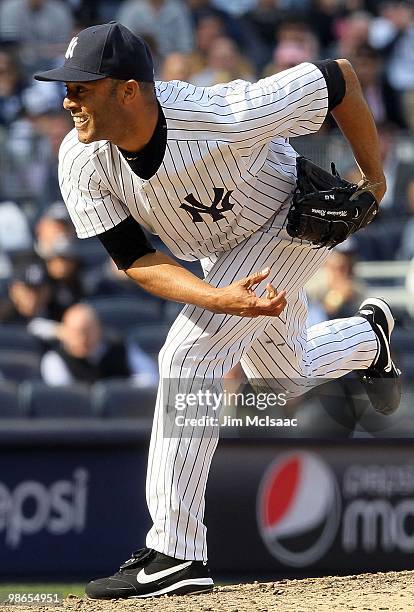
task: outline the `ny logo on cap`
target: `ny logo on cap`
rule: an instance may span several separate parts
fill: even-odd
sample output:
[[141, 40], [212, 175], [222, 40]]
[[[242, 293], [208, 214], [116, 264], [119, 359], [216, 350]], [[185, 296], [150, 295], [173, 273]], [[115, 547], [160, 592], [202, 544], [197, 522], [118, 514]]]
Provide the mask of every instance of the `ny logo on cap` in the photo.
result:
[[78, 37], [73, 37], [68, 46], [67, 50], [65, 54], [65, 58], [68, 59], [73, 57], [74, 51], [75, 48], [78, 42]]

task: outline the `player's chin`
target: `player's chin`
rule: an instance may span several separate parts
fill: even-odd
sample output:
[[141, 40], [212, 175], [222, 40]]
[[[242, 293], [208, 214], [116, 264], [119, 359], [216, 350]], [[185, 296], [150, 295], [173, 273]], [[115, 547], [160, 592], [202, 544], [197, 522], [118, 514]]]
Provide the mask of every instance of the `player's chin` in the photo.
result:
[[102, 139], [96, 134], [95, 130], [93, 130], [87, 127], [83, 128], [76, 128], [77, 130], [78, 139], [81, 143], [86, 144], [88, 144]]
[[78, 134], [78, 139], [81, 143], [86, 144], [88, 144], [98, 140], [99, 139], [92, 136], [79, 133]]

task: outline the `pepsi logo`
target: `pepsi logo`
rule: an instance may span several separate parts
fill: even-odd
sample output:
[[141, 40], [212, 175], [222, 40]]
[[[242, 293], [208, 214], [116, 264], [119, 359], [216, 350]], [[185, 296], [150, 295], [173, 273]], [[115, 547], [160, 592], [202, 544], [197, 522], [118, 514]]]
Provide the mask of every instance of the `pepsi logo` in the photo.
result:
[[298, 451], [282, 455], [272, 463], [265, 473], [259, 487], [257, 501], [257, 518], [259, 531], [264, 543], [271, 554], [283, 564], [293, 567], [305, 567], [320, 559], [329, 549], [333, 543], [338, 529], [341, 512], [341, 499], [336, 478], [330, 467], [314, 453]]

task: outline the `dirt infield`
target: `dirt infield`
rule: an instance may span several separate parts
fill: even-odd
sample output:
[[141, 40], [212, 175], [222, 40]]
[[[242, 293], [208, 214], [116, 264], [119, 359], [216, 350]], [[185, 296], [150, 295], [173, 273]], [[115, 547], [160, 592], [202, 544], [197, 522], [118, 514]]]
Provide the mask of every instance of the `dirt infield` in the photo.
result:
[[[377, 612], [382, 610], [414, 612], [414, 571], [404, 571], [341, 577], [310, 578], [301, 580], [283, 580], [275, 582], [246, 584], [217, 587], [212, 593], [195, 596], [170, 597], [142, 600], [114, 601], [93, 601], [70, 595], [65, 599], [63, 608], [39, 607], [17, 607], [17, 612], [49, 612], [61, 610], [69, 612], [217, 612], [312, 612], [362, 611], [371, 610]], [[0, 610], [12, 610], [9, 606], [4, 606]]]

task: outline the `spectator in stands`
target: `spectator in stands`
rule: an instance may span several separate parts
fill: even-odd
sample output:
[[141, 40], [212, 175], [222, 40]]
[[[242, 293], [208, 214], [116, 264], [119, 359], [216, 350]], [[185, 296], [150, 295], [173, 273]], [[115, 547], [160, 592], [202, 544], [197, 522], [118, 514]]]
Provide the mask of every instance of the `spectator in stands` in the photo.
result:
[[270, 57], [270, 55], [276, 41], [276, 34], [277, 28], [283, 18], [283, 13], [280, 6], [280, 1], [276, 0], [258, 0], [246, 15], [245, 21], [250, 24], [252, 32], [260, 39], [267, 49]]
[[47, 305], [50, 298], [50, 291], [45, 270], [39, 262], [31, 261], [32, 262], [19, 264], [16, 268], [9, 286], [8, 295], [6, 299], [0, 301], [0, 323], [12, 323], [27, 324], [36, 317], [50, 319]]
[[60, 188], [58, 181], [58, 153], [60, 144], [67, 133], [74, 126], [69, 114], [62, 110], [53, 110], [46, 112], [38, 108], [28, 109], [28, 121], [19, 127], [19, 133], [11, 135], [11, 141], [9, 151], [12, 163], [12, 170], [19, 188], [23, 190], [23, 194], [36, 202], [38, 210], [61, 198]]
[[363, 92], [377, 124], [383, 124], [387, 119], [387, 103], [384, 96], [384, 90], [381, 76], [383, 69], [383, 64], [381, 55], [374, 49], [368, 45], [364, 45], [355, 49], [354, 55], [340, 55], [340, 57], [346, 57], [350, 59], [359, 79]]
[[313, 34], [309, 29], [306, 23], [289, 17], [286, 21], [281, 21], [278, 31], [277, 36], [278, 41], [273, 51], [272, 62], [265, 66], [262, 76], [266, 77], [306, 61], [315, 61], [318, 57], [319, 52], [317, 40]]
[[15, 53], [8, 47], [0, 47], [0, 126], [8, 127], [14, 121], [23, 113], [24, 107], [24, 102], [23, 95], [27, 84], [22, 73]]
[[313, 31], [317, 37], [322, 48], [325, 49], [332, 45], [337, 39], [336, 27], [340, 13], [341, 8], [341, 4], [340, 0], [313, 0], [309, 18], [309, 22]]
[[170, 53], [176, 51], [184, 53], [190, 52], [193, 47], [193, 36], [190, 12], [184, 3], [177, 0], [126, 0], [122, 3], [117, 16], [117, 20], [129, 28], [136, 34], [154, 39], [159, 52], [163, 58]]
[[[4, 144], [0, 142], [3, 153], [0, 157], [0, 189], [3, 197], [13, 200], [20, 198], [30, 202], [34, 195], [44, 190], [42, 169], [44, 164], [45, 152], [44, 154], [45, 140], [35, 129], [31, 119], [42, 113], [55, 112], [57, 108], [61, 109], [61, 100], [60, 87], [54, 83], [44, 91], [40, 89], [41, 83], [35, 83], [28, 86], [24, 81], [17, 98], [12, 96], [12, 101], [16, 112], [14, 118], [7, 125], [7, 138], [5, 138]], [[12, 114], [8, 108], [8, 114], [12, 119]], [[52, 177], [52, 185], [57, 181]], [[8, 102], [6, 102], [5, 107], [10, 107]]]
[[24, 213], [16, 203], [9, 201], [0, 201], [0, 251], [10, 255], [14, 255], [32, 250], [32, 240], [31, 233], [28, 221]]
[[276, 39], [278, 44], [287, 43], [295, 44], [301, 46], [306, 52], [308, 56], [317, 59], [319, 56], [319, 45], [317, 37], [310, 27], [308, 22], [300, 16], [288, 15], [281, 22], [277, 31], [277, 37]]
[[[389, 191], [384, 206], [382, 200], [377, 217], [363, 232], [359, 232], [353, 236], [356, 244], [359, 258], [368, 261], [386, 261], [394, 259], [400, 248], [401, 238], [403, 227], [403, 218], [406, 214], [406, 207], [400, 201], [401, 186], [407, 181], [406, 177], [413, 174], [412, 164], [401, 163], [391, 150], [389, 162], [384, 161], [385, 175], [390, 177], [387, 186]], [[355, 165], [344, 174], [344, 179], [357, 184], [360, 179], [360, 171]], [[383, 131], [379, 128], [381, 148], [383, 152], [393, 144], [387, 141], [391, 138], [391, 134], [387, 134], [388, 127]]]
[[312, 0], [279, 0], [280, 8], [285, 9], [289, 11], [299, 11], [305, 15], [309, 12], [312, 2]]
[[65, 313], [58, 333], [59, 343], [44, 355], [41, 364], [41, 374], [44, 381], [51, 386], [65, 385], [74, 382], [93, 383], [103, 379], [118, 377], [126, 378], [134, 374], [138, 381], [147, 385], [156, 384], [157, 378], [156, 366], [137, 346], [133, 355], [129, 354], [128, 349], [123, 342], [104, 336], [101, 326], [94, 310], [86, 304], [78, 304], [69, 308]]
[[103, 265], [98, 268], [93, 270], [93, 273], [87, 277], [88, 295], [91, 297], [125, 296], [130, 296], [143, 297], [148, 299], [148, 295], [121, 270], [118, 269], [112, 258], [108, 258]]
[[4, 41], [12, 41], [20, 44], [21, 58], [28, 72], [32, 73], [37, 70], [52, 67], [54, 61], [57, 56], [63, 53], [73, 28], [73, 20], [71, 11], [66, 3], [55, 0], [3, 0], [0, 4], [0, 39]]
[[56, 240], [63, 237], [70, 239], [75, 237], [75, 233], [66, 207], [62, 200], [58, 200], [45, 209], [41, 216], [38, 220], [35, 227], [36, 245], [36, 251], [41, 252], [52, 247]]
[[161, 80], [167, 81], [172, 80], [179, 80], [188, 82], [191, 72], [191, 66], [189, 54], [175, 52], [168, 55], [163, 62], [161, 70]]
[[414, 260], [414, 177], [408, 183], [406, 189], [406, 211], [410, 218], [403, 224], [400, 247], [396, 255], [397, 260]]
[[264, 68], [263, 75], [265, 77], [270, 76], [277, 73], [306, 61], [311, 61], [315, 58], [310, 57], [307, 49], [296, 43], [290, 42], [281, 42], [275, 47], [273, 55], [273, 62], [269, 64]]
[[217, 38], [209, 53], [206, 67], [201, 71], [190, 76], [190, 82], [198, 86], [211, 86], [220, 83], [228, 82], [238, 78], [250, 81], [254, 80], [254, 72], [251, 66], [243, 56], [239, 52], [233, 40], [225, 37]]
[[[395, 124], [388, 122], [378, 125], [382, 162], [387, 182], [387, 191], [381, 203], [381, 208], [383, 212], [392, 212], [394, 217], [394, 213], [397, 211], [402, 214], [406, 213], [405, 202], [405, 188], [410, 177], [414, 176], [414, 169], [413, 148], [401, 147], [399, 137], [400, 134]], [[405, 145], [409, 144], [408, 140]]]
[[39, 246], [37, 250], [40, 257], [44, 260], [48, 276], [50, 291], [50, 298], [48, 302], [48, 311], [50, 316], [55, 320], [60, 321], [66, 309], [81, 300], [85, 295], [81, 278], [80, 269], [80, 260], [76, 248], [76, 241], [65, 236], [60, 236], [55, 239], [55, 241], [48, 246]]
[[207, 11], [202, 13], [198, 18], [195, 29], [195, 47], [193, 51], [190, 55], [191, 73], [194, 74], [205, 68], [210, 50], [214, 45], [217, 39], [226, 35], [225, 25], [219, 15], [211, 11]]
[[[401, 215], [406, 215], [405, 192], [406, 185], [414, 174], [414, 149], [411, 140], [400, 141], [399, 137], [400, 133], [395, 125], [386, 121], [387, 122], [377, 124], [379, 136], [381, 159], [387, 183], [387, 191], [381, 202], [380, 211], [380, 215], [401, 223]], [[360, 176], [355, 165], [355, 167], [347, 172], [346, 179], [353, 182], [357, 182]], [[361, 234], [357, 234], [358, 239], [370, 232], [373, 227], [377, 225], [373, 223]]]
[[[414, 255], [411, 255], [410, 262], [407, 272], [405, 286], [409, 296], [411, 298], [408, 303], [407, 310], [412, 319], [414, 319]], [[414, 218], [407, 224], [407, 236], [402, 240], [400, 255], [401, 253], [401, 259], [407, 259], [407, 256], [414, 251], [412, 241], [414, 237]], [[414, 181], [410, 189], [414, 205]], [[403, 252], [402, 247], [405, 247]], [[408, 241], [411, 240], [411, 243]]]
[[276, 41], [276, 33], [278, 28], [284, 17], [284, 13], [281, 9], [281, 2], [278, 0], [257, 0], [257, 2], [241, 21], [244, 32], [245, 39], [248, 40], [245, 51], [249, 58], [253, 61], [259, 72], [263, 69], [263, 66], [270, 62]]
[[[59, 148], [63, 139], [69, 131], [74, 127], [71, 119], [65, 111], [59, 110], [60, 111], [32, 114], [30, 118], [35, 131], [44, 141], [45, 160], [48, 166], [45, 181], [47, 185], [54, 177], [56, 184], [54, 187], [55, 196], [48, 202], [53, 202], [57, 200], [61, 197], [60, 189], [58, 183], [57, 172]], [[53, 190], [49, 189], [51, 195]]]
[[[37, 200], [36, 205], [38, 206], [49, 200], [49, 193], [53, 187], [55, 198], [61, 197], [56, 184], [57, 180], [54, 171], [49, 183], [45, 177], [45, 166], [47, 166], [50, 150], [47, 137], [37, 131], [36, 120], [39, 115], [49, 113], [55, 114], [58, 107], [61, 111], [61, 98], [59, 98], [59, 87], [52, 83], [52, 87], [47, 87], [45, 92], [41, 91], [38, 83], [24, 88], [21, 92], [21, 102], [23, 106], [17, 118], [7, 126], [7, 138], [0, 145], [3, 153], [0, 157], [0, 189], [7, 198], [13, 200], [19, 198], [29, 202]], [[52, 118], [50, 122], [50, 130], [57, 124]], [[69, 123], [67, 117], [61, 121], [64, 121], [69, 131]]]
[[258, 0], [231, 0], [231, 3], [227, 0], [211, 0], [211, 5], [216, 8], [228, 13], [234, 16], [240, 16], [246, 13], [253, 8], [256, 4]]
[[381, 51], [386, 57], [385, 70], [386, 79], [393, 101], [390, 107], [395, 113], [389, 118], [404, 129], [409, 125], [414, 126], [414, 120], [406, 113], [410, 97], [414, 95], [414, 72], [413, 68], [414, 46], [414, 6], [411, 0], [388, 0], [381, 4], [381, 13], [379, 17], [373, 20], [370, 32], [370, 44], [375, 48]]
[[[233, 39], [240, 49], [250, 56], [255, 54], [256, 41], [257, 37], [251, 29], [245, 29], [248, 22], [248, 13], [262, 0], [233, 0], [229, 2], [225, 0], [210, 0], [210, 10], [219, 16], [225, 28], [226, 35]], [[271, 0], [276, 4], [278, 0]]]
[[357, 11], [350, 14], [339, 22], [337, 26], [337, 34], [338, 38], [336, 42], [327, 50], [326, 55], [329, 57], [338, 57], [352, 59], [358, 56], [358, 49], [368, 46], [369, 33], [372, 20], [372, 16], [366, 11]]
[[200, 11], [204, 11], [210, 7], [210, 0], [186, 0], [186, 3], [190, 11], [193, 18], [195, 19], [198, 15]]
[[332, 319], [353, 316], [358, 309], [365, 296], [365, 287], [357, 281], [354, 274], [355, 257], [356, 249], [355, 243], [352, 238], [337, 246], [332, 252], [320, 272], [310, 282], [307, 288], [308, 295], [315, 301], [319, 302], [325, 311], [328, 317]]
[[[10, 257], [0, 248], [0, 305], [2, 300], [7, 294], [7, 287], [12, 275], [12, 263]], [[1, 305], [0, 310], [1, 312]]]

